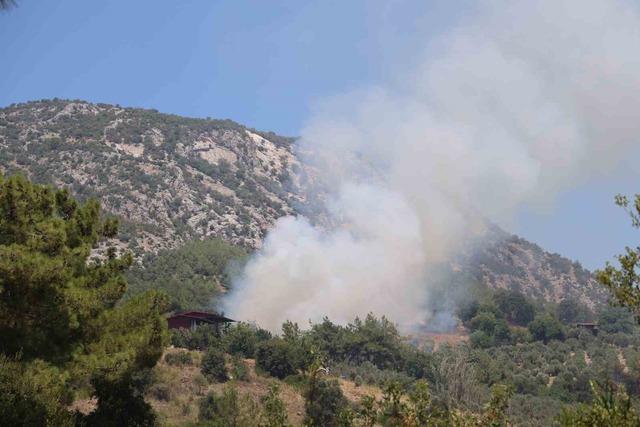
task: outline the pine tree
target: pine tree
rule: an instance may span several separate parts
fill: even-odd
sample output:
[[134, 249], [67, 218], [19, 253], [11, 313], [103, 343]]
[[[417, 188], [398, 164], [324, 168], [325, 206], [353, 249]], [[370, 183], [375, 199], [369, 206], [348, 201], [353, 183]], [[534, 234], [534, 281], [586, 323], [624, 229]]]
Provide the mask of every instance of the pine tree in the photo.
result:
[[[32, 416], [40, 417], [34, 424], [57, 425], [73, 422], [71, 415], [62, 410], [73, 398], [73, 390], [89, 382], [98, 401], [98, 408], [91, 416], [94, 425], [113, 425], [120, 415], [138, 420], [131, 424], [146, 425], [154, 419], [135, 384], [136, 375], [155, 365], [167, 341], [166, 322], [162, 316], [166, 303], [166, 296], [152, 292], [138, 296], [123, 304], [119, 303], [126, 289], [123, 273], [133, 261], [130, 254], [117, 256], [115, 249], [109, 248], [103, 257], [90, 257], [99, 240], [117, 235], [117, 220], [101, 218], [99, 203], [95, 199], [81, 204], [66, 191], [35, 184], [20, 176], [0, 177], [0, 338], [0, 417], [4, 420], [20, 420], [18, 408], [32, 404], [43, 409]], [[108, 418], [104, 411], [109, 406]]]
[[[616, 302], [620, 305], [629, 308], [633, 313], [638, 321], [640, 321], [640, 246], [635, 248], [625, 248], [625, 253], [617, 257], [620, 265], [619, 269], [608, 263], [603, 270], [596, 272], [596, 276], [599, 282], [610, 290]], [[616, 204], [626, 209], [630, 216], [633, 228], [640, 228], [640, 195], [636, 195], [633, 203], [630, 203], [627, 197], [619, 195], [616, 198]]]

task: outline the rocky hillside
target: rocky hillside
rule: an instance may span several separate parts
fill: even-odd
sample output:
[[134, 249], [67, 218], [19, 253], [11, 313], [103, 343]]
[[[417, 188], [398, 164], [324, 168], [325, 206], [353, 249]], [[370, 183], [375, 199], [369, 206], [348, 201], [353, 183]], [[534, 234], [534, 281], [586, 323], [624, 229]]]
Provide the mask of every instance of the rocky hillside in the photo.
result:
[[53, 100], [14, 105], [0, 110], [0, 168], [6, 173], [21, 171], [35, 181], [68, 187], [80, 198], [99, 197], [105, 209], [123, 218], [130, 247], [144, 251], [174, 246], [191, 238], [203, 236], [218, 236], [237, 244], [250, 247], [258, 246], [264, 233], [277, 217], [295, 212], [295, 207], [302, 202], [295, 192], [296, 179], [288, 179], [299, 168], [291, 150], [292, 139], [252, 130], [228, 120], [189, 119], [148, 110], [82, 102]]
[[[106, 211], [120, 216], [124, 224], [121, 244], [140, 254], [176, 246], [195, 238], [216, 236], [248, 248], [259, 247], [265, 232], [279, 216], [298, 213], [307, 203], [299, 190], [308, 183], [309, 175], [292, 153], [292, 139], [247, 128], [229, 120], [193, 119], [159, 113], [154, 110], [137, 109], [80, 101], [44, 100], [14, 105], [0, 109], [0, 171], [7, 173], [21, 172], [38, 182], [67, 187], [79, 198], [99, 197]], [[491, 286], [517, 289], [531, 296], [557, 301], [566, 296], [582, 299], [590, 305], [603, 296], [587, 270], [558, 255], [550, 254], [522, 239], [498, 231], [491, 242], [467, 257], [465, 264], [469, 272]]]
[[595, 280], [590, 272], [582, 267], [579, 262], [572, 261], [558, 254], [545, 251], [539, 246], [515, 235], [508, 234], [494, 226], [484, 241], [463, 257], [463, 270], [494, 288], [508, 289], [520, 292], [534, 299], [559, 302], [566, 297], [571, 297], [582, 301], [592, 309], [595, 304], [606, 301], [606, 294], [603, 289]]

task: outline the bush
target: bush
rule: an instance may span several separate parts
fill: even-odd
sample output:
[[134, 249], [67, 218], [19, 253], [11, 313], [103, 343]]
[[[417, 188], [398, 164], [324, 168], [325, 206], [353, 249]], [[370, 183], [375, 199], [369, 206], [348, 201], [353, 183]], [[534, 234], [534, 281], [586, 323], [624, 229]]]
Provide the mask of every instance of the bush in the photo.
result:
[[496, 318], [493, 313], [485, 312], [479, 312], [476, 316], [469, 321], [469, 328], [473, 331], [481, 331], [489, 336], [493, 335], [496, 325]]
[[503, 290], [497, 290], [493, 296], [493, 300], [498, 308], [506, 317], [510, 321], [522, 326], [526, 326], [534, 319], [535, 309], [533, 305], [525, 296], [518, 292]]
[[262, 343], [257, 347], [256, 354], [256, 366], [273, 376], [282, 379], [289, 375], [295, 374], [296, 370], [293, 364], [293, 352], [291, 346], [285, 341], [279, 338], [275, 338]]
[[633, 332], [634, 324], [633, 316], [628, 309], [621, 307], [607, 307], [600, 312], [598, 318], [598, 325], [600, 330], [611, 334], [619, 332], [629, 334]]
[[214, 427], [224, 427], [237, 425], [240, 417], [240, 409], [237, 392], [232, 388], [226, 388], [222, 394], [218, 395], [212, 392], [202, 399], [199, 406], [199, 421], [208, 421], [207, 426]]
[[232, 363], [231, 374], [232, 378], [241, 381], [247, 381], [249, 378], [249, 373], [246, 365], [244, 361], [239, 356], [234, 356], [232, 359]]
[[147, 394], [154, 398], [154, 399], [167, 402], [172, 400], [174, 396], [172, 388], [167, 384], [157, 383], [159, 384], [153, 384], [148, 390]]
[[224, 382], [228, 380], [224, 354], [221, 350], [213, 348], [209, 348], [203, 357], [201, 365], [201, 372], [209, 381]]
[[241, 322], [229, 328], [223, 336], [223, 343], [228, 353], [241, 356], [247, 358], [254, 358], [256, 347], [259, 342], [264, 340], [265, 336], [269, 337], [268, 332], [259, 330], [249, 324]]
[[472, 347], [477, 348], [488, 348], [493, 346], [494, 342], [493, 337], [481, 330], [477, 330], [471, 334], [469, 339]]
[[528, 327], [533, 339], [547, 343], [552, 340], [560, 340], [564, 339], [564, 331], [560, 322], [554, 317], [548, 314], [538, 316], [530, 323]]
[[193, 365], [193, 359], [191, 353], [184, 351], [180, 351], [173, 353], [167, 353], [164, 358], [165, 363], [171, 366], [176, 366]]
[[531, 334], [528, 329], [519, 327], [515, 327], [511, 329], [511, 341], [514, 343], [526, 343], [531, 342], [532, 338]]
[[193, 331], [182, 328], [171, 330], [170, 343], [176, 347], [185, 348], [191, 350], [203, 350], [212, 347], [221, 347], [221, 341], [219, 332], [215, 325], [201, 325]]
[[415, 381], [415, 377], [410, 376], [403, 372], [387, 369], [380, 369], [370, 362], [365, 362], [358, 365], [343, 363], [339, 363], [331, 366], [332, 375], [340, 376], [348, 378], [357, 385], [366, 384], [375, 385], [381, 387], [391, 382], [400, 383], [404, 389], [408, 388], [411, 383]]
[[288, 427], [288, 417], [285, 404], [279, 396], [279, 390], [278, 385], [274, 384], [269, 387], [268, 393], [262, 398], [263, 410], [263, 415], [266, 421], [266, 425], [270, 427]]
[[337, 381], [333, 380], [316, 379], [311, 380], [308, 390], [305, 394], [305, 425], [323, 427], [330, 427], [338, 425], [339, 417], [343, 409], [347, 406], [347, 402], [341, 390]]

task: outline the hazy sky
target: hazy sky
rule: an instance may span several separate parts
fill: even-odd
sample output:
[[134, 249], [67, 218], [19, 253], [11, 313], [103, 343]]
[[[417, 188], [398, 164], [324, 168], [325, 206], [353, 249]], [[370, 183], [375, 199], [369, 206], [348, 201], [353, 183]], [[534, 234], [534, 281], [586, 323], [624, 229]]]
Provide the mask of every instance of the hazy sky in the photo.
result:
[[[138, 107], [146, 107], [188, 116], [230, 118], [246, 125], [289, 135], [297, 135], [314, 109], [314, 105], [325, 97], [395, 79], [396, 70], [410, 67], [414, 50], [427, 44], [430, 39], [473, 12], [474, 2], [389, 0], [311, 1], [213, 0], [161, 2], [148, 0], [99, 2], [74, 0], [54, 2], [19, 0], [19, 7], [0, 14], [0, 59], [2, 77], [0, 81], [0, 105], [43, 98], [75, 98]], [[626, 245], [638, 244], [640, 233], [630, 229], [624, 213], [612, 204], [616, 192], [640, 192], [640, 163], [631, 159], [615, 174], [589, 183], [566, 194], [545, 212], [534, 212], [525, 207], [510, 229], [546, 248], [578, 260], [591, 269], [600, 266]]]

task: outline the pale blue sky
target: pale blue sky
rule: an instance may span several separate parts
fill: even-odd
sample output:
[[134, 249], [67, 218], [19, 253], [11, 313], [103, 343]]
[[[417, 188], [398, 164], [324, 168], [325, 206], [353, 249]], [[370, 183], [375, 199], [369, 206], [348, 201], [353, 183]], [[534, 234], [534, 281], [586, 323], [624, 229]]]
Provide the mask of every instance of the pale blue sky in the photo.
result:
[[[19, 0], [19, 6], [0, 15], [0, 59], [2, 77], [0, 81], [0, 105], [45, 98], [75, 98], [127, 106], [146, 107], [188, 116], [230, 118], [246, 125], [287, 135], [298, 135], [315, 102], [325, 97], [371, 85], [389, 78], [401, 61], [406, 61], [415, 45], [445, 30], [472, 10], [473, 1], [360, 0], [338, 1], [263, 0], [107, 1], [65, 0], [54, 2]], [[640, 233], [630, 230], [624, 212], [612, 205], [615, 192], [640, 192], [638, 164], [630, 161], [619, 173], [586, 184], [568, 193], [547, 213], [535, 213], [524, 208], [511, 230], [549, 249], [578, 260], [591, 269], [600, 266], [626, 245], [638, 244]]]

